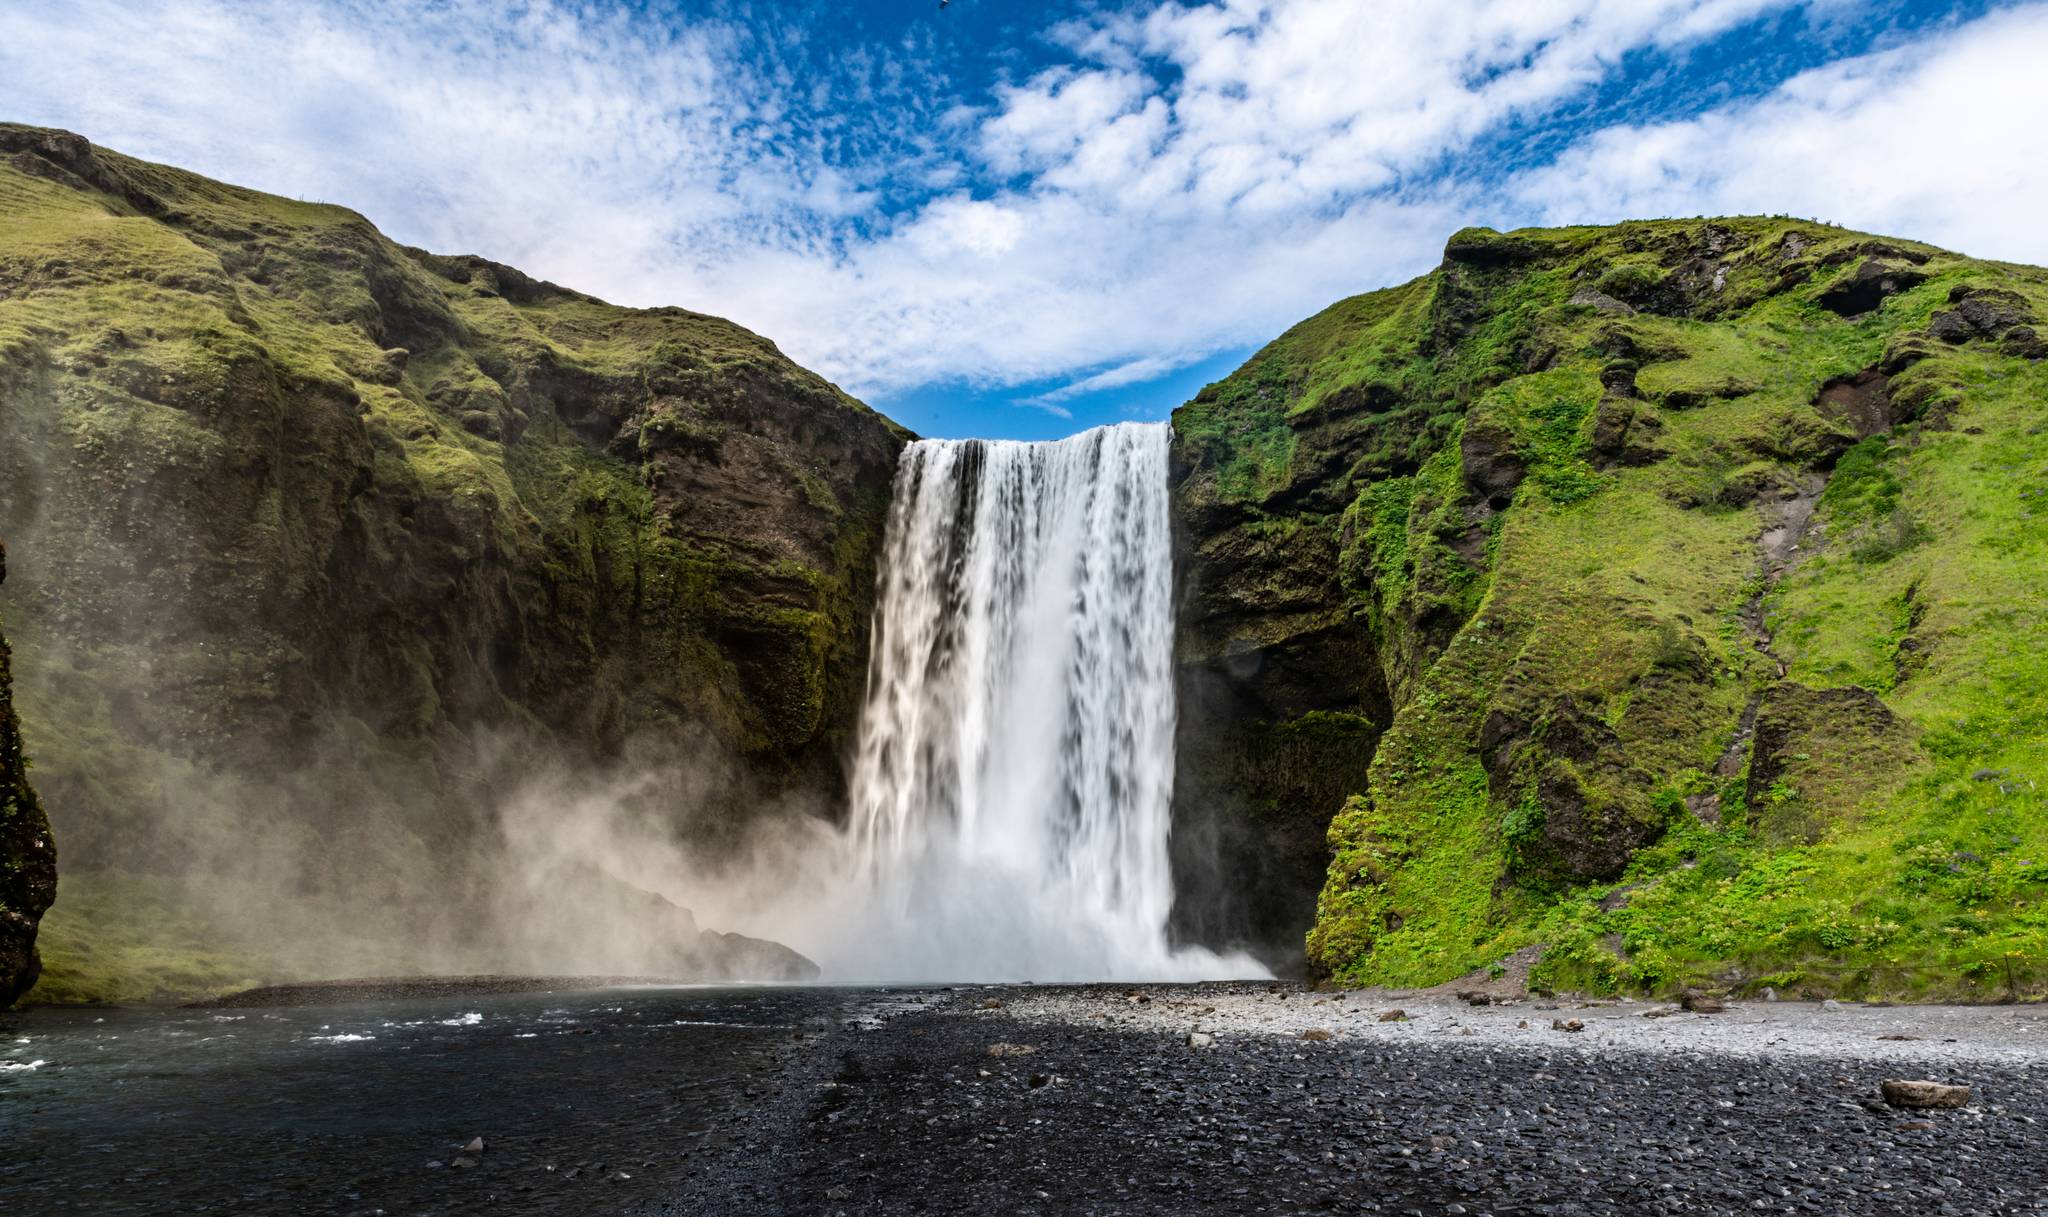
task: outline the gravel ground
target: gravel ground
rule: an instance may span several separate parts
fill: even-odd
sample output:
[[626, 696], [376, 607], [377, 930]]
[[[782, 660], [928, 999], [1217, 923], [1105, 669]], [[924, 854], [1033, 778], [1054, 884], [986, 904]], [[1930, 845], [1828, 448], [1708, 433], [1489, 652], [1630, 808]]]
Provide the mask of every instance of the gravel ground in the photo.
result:
[[[1444, 994], [1366, 992], [1324, 995], [1280, 985], [1210, 985], [1146, 988], [1021, 990], [1006, 996], [1011, 1017], [1046, 1023], [1100, 1022], [1133, 1030], [1210, 1033], [1221, 1039], [1245, 1036], [1296, 1037], [1313, 1027], [1330, 1031], [1335, 1042], [1428, 1046], [1447, 1036], [1485, 1046], [1560, 1047], [1668, 1054], [1844, 1058], [1873, 1064], [1883, 1062], [2048, 1066], [2048, 1006], [1873, 1006], [1854, 1003], [1738, 1002], [1717, 1014], [1693, 1014], [1671, 1003], [1559, 1001], [1528, 998], [1476, 1007]], [[1577, 1034], [1554, 1031], [1552, 1021], [1575, 1019], [1584, 1025]], [[1399, 1009], [1407, 1018], [1383, 1023], [1381, 1017]]]
[[[1363, 1212], [1414, 1214], [2048, 1214], [2048, 1011], [2022, 1008], [1831, 1009], [1790, 1003], [1747, 1005], [1720, 1015], [1643, 1018], [1644, 1004], [1523, 1003], [1474, 1009], [1436, 995], [1324, 997], [1266, 985], [1126, 988], [960, 989], [821, 1038], [727, 1157], [663, 1210], [693, 1213], [1233, 1214]], [[1930, 1078], [1973, 1086], [1972, 1104], [1958, 1111], [1900, 1114], [1873, 1102], [1886, 1077]], [[1550, 1020], [1573, 1018], [1584, 1031], [1553, 1031]], [[1195, 1027], [1214, 1042], [1188, 1046]], [[1396, 1007], [1409, 1021], [1380, 1023]]]

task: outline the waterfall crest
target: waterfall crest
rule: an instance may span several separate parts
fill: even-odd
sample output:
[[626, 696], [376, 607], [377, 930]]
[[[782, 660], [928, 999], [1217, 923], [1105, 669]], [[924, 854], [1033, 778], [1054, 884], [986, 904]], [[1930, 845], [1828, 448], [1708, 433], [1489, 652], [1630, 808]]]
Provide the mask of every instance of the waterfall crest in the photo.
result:
[[867, 694], [851, 786], [850, 861], [871, 918], [867, 970], [899, 979], [1097, 979], [1213, 975], [1230, 968], [1210, 954], [1169, 951], [1164, 931], [1173, 893], [1167, 850], [1174, 757], [1173, 612], [1166, 425], [1121, 424], [1055, 442], [919, 441], [902, 453], [887, 529]]

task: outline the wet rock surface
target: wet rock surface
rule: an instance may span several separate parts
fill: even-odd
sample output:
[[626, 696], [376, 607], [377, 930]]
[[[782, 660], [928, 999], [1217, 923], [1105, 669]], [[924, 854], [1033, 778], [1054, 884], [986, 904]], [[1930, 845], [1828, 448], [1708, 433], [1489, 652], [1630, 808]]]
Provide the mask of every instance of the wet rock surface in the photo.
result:
[[786, 1070], [831, 1053], [823, 1044], [874, 1008], [913, 999], [856, 989], [683, 987], [500, 993], [475, 985], [435, 990], [420, 982], [412, 997], [295, 1008], [190, 1010], [39, 1007], [0, 1016], [0, 1213], [313, 1215], [570, 1214], [657, 1211], [711, 1163], [756, 1153], [753, 1113], [781, 1089]]

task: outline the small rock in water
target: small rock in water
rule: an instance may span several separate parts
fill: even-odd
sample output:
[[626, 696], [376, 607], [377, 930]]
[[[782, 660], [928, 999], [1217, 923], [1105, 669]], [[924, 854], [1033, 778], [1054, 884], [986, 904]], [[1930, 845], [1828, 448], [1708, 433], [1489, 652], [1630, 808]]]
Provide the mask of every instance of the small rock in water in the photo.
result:
[[1876, 1037], [1880, 1041], [1892, 1041], [1896, 1042], [1915, 1041], [1920, 1040], [1922, 1037], [1916, 1035], [1906, 1034], [1886, 1034]]
[[1575, 1017], [1571, 1019], [1554, 1019], [1552, 1023], [1552, 1029], [1567, 1032], [1580, 1032], [1584, 1030], [1584, 1023]]
[[463, 1148], [463, 1153], [473, 1155], [481, 1155], [485, 1150], [485, 1142], [480, 1136], [472, 1138]]
[[1654, 1006], [1642, 1012], [1642, 1017], [1649, 1018], [1661, 1018], [1670, 1016], [1679, 1012], [1678, 1007], [1668, 1006]]
[[1960, 1108], [1970, 1100], [1971, 1091], [1968, 1086], [1946, 1084], [1928, 1080], [1887, 1079], [1881, 1082], [1881, 1091], [1885, 1101], [1893, 1107], [1916, 1109]]
[[1188, 1036], [1186, 1042], [1188, 1047], [1197, 1049], [1208, 1048], [1214, 1045], [1214, 1039], [1212, 1035], [1201, 1032], [1191, 1032]]
[[1042, 1088], [1050, 1083], [1051, 1077], [1045, 1074], [1031, 1074], [1028, 1079], [1028, 1087], [1033, 1090]]
[[465, 1154], [455, 1158], [449, 1165], [454, 1168], [471, 1168], [479, 1165], [479, 1159]]
[[1383, 1023], [1403, 1021], [1408, 1021], [1408, 1016], [1403, 1009], [1392, 1009], [1381, 1014], [1378, 1021]]
[[1324, 1042], [1334, 1039], [1333, 1033], [1327, 1029], [1318, 1027], [1307, 1028], [1302, 1032], [1300, 1038], [1305, 1041]]
[[825, 1198], [830, 1201], [841, 1202], [852, 1199], [852, 1190], [844, 1185], [836, 1185], [825, 1190]]
[[1828, 1012], [1840, 1012], [1845, 1008], [1840, 1001], [1831, 998], [1823, 1000], [1821, 1004], [1821, 1010]]
[[1492, 1005], [1492, 997], [1488, 993], [1477, 991], [1467, 991], [1457, 995], [1469, 1005], [1477, 1007]]
[[1002, 1000], [994, 998], [984, 999], [980, 1004], [980, 1008], [987, 1010], [994, 1010], [1003, 1008], [1004, 1004]]
[[1689, 990], [1682, 996], [1680, 1004], [1683, 1008], [1694, 1013], [1705, 1014], [1719, 1013], [1725, 1011], [1727, 1007], [1720, 999], [1696, 990]]
[[987, 1046], [986, 1055], [994, 1057], [1026, 1056], [1034, 1053], [1038, 1050], [1032, 1045], [1008, 1042], [997, 1042]]

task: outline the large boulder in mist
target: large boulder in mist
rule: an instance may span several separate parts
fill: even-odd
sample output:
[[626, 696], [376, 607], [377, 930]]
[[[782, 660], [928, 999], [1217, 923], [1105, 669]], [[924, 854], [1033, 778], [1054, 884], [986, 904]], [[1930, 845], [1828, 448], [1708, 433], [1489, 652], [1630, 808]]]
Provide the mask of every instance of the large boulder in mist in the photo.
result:
[[820, 976], [819, 966], [798, 952], [772, 941], [700, 928], [690, 910], [661, 895], [626, 881], [600, 866], [578, 860], [556, 860], [502, 880], [487, 948], [506, 970], [543, 975], [630, 976], [697, 981], [811, 981]]
[[[27, 777], [27, 765], [11, 694], [11, 657], [4, 636], [0, 636], [0, 1009], [11, 1004], [33, 987], [41, 969], [35, 942], [39, 920], [54, 899], [56, 887], [55, 852], [47, 819]], [[6, 550], [0, 543], [0, 584], [6, 579]]]

